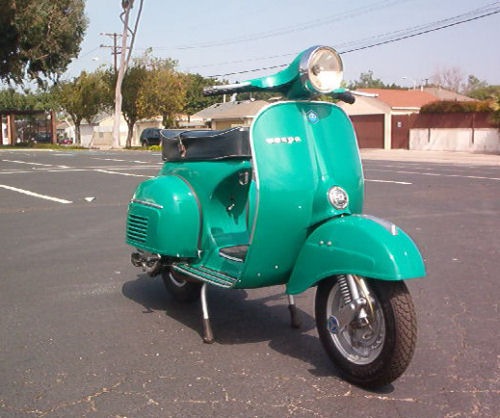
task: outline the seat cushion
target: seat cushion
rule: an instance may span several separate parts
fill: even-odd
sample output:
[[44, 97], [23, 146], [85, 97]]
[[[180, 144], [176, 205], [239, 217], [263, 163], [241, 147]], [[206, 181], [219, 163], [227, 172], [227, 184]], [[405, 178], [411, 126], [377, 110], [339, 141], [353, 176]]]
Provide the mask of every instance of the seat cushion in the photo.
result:
[[248, 128], [239, 127], [218, 131], [208, 130], [182, 131], [174, 130], [162, 130], [160, 134], [162, 138], [162, 156], [164, 161], [200, 161], [217, 160], [231, 158], [249, 159], [251, 156]]

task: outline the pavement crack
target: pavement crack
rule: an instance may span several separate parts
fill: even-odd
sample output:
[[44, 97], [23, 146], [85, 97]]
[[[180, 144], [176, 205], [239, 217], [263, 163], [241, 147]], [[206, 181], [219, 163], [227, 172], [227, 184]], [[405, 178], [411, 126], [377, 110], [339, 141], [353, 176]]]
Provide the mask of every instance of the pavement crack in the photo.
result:
[[111, 392], [123, 383], [121, 381], [109, 387], [104, 387], [100, 390], [92, 394], [86, 396], [80, 399], [73, 401], [64, 402], [60, 403], [49, 409], [45, 410], [34, 409], [18, 408], [11, 406], [6, 404], [4, 400], [0, 400], [0, 407], [14, 412], [19, 412], [27, 414], [33, 414], [42, 417], [46, 416], [62, 408], [69, 407], [77, 405], [84, 403], [89, 403], [91, 412], [97, 412], [95, 404], [95, 399], [102, 395]]

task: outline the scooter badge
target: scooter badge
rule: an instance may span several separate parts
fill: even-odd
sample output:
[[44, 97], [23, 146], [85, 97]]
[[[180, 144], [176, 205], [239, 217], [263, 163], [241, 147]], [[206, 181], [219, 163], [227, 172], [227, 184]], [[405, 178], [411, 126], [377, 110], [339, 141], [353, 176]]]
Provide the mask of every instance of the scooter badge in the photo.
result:
[[317, 113], [311, 110], [307, 113], [307, 117], [310, 123], [315, 124], [319, 121], [319, 117], [318, 117]]
[[329, 331], [334, 334], [337, 334], [339, 325], [338, 321], [336, 317], [332, 315], [332, 316], [329, 317], [327, 326]]

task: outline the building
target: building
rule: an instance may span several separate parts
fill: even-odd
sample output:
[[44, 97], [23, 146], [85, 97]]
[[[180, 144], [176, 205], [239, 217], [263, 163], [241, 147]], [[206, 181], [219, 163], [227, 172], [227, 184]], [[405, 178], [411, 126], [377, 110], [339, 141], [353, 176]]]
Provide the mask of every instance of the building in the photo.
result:
[[[81, 140], [81, 145], [85, 147], [90, 147], [107, 148], [112, 146], [113, 142], [113, 135], [112, 135], [114, 120], [114, 114], [101, 113], [90, 123], [82, 122], [80, 126]], [[140, 133], [147, 128], [160, 128], [162, 125], [162, 118], [160, 116], [149, 119], [146, 119], [136, 122], [133, 132], [131, 146], [140, 146]], [[128, 131], [128, 127], [126, 122], [122, 115], [120, 122], [120, 146], [125, 148]], [[74, 129], [72, 123], [70, 128]]]
[[198, 118], [202, 119], [207, 127], [216, 130], [228, 129], [233, 127], [244, 126], [250, 126], [257, 113], [264, 107], [270, 104], [266, 101], [262, 100], [246, 100], [244, 101], [233, 101], [222, 103], [217, 103], [193, 115], [193, 118]]
[[439, 99], [437, 100], [450, 101], [461, 101], [459, 102], [468, 101], [476, 101], [476, 99], [471, 98], [467, 96], [460, 94], [450, 90], [444, 89], [440, 87], [423, 87], [423, 91], [427, 92], [433, 95]]
[[409, 115], [419, 112], [421, 107], [426, 104], [439, 100], [436, 96], [426, 91], [414, 90], [386, 89], [358, 89], [357, 91], [372, 96], [356, 96], [356, 102], [351, 105], [344, 103], [338, 103], [351, 118], [357, 133], [360, 148], [382, 148], [386, 149], [403, 148], [408, 148], [409, 134]]

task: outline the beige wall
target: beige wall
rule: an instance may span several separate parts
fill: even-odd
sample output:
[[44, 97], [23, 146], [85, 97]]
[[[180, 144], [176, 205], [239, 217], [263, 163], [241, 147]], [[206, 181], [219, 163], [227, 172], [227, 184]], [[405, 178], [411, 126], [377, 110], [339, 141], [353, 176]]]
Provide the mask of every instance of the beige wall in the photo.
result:
[[433, 128], [429, 129], [410, 129], [410, 150], [456, 151], [483, 152], [495, 153], [500, 154], [500, 141], [499, 130], [492, 128], [488, 128], [474, 129], [474, 133], [471, 129], [464, 128], [456, 129], [440, 129]]
[[339, 102], [338, 105], [349, 115], [358, 115], [385, 114], [391, 112], [391, 108], [387, 105], [381, 102], [376, 98], [360, 96], [356, 96], [356, 100], [354, 104], [350, 104], [342, 102]]
[[211, 123], [211, 129], [216, 130], [231, 129], [229, 128], [244, 126], [250, 126], [253, 120], [253, 118], [244, 118], [243, 119], [239, 119], [217, 120], [212, 120]]

